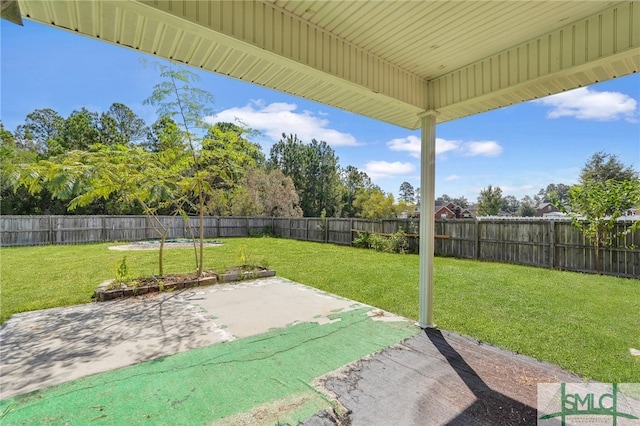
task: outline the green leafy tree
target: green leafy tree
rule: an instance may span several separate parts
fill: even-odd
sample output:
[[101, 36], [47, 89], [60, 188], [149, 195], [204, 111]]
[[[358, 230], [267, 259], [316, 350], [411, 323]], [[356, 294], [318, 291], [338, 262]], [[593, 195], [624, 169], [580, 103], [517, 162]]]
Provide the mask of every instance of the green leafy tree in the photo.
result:
[[571, 217], [573, 225], [584, 233], [594, 245], [594, 254], [597, 274], [601, 273], [601, 248], [612, 243], [614, 239], [623, 236], [640, 228], [640, 220], [626, 224], [618, 221], [630, 208], [640, 206], [640, 182], [638, 173], [630, 166], [625, 165], [614, 155], [601, 152], [597, 152], [588, 159], [580, 174], [579, 184], [569, 188], [567, 200], [562, 200], [560, 195], [554, 191], [551, 195], [551, 202], [562, 211]]
[[413, 203], [415, 198], [415, 192], [414, 188], [410, 183], [405, 181], [400, 185], [399, 192], [399, 200], [404, 201], [407, 203]]
[[380, 189], [375, 185], [373, 184], [369, 176], [364, 172], [360, 171], [355, 167], [350, 165], [340, 170], [340, 180], [343, 188], [342, 193], [342, 216], [347, 217], [356, 217], [359, 212], [354, 205], [355, 198], [358, 190], [373, 188]]
[[403, 214], [405, 214], [409, 217], [413, 217], [416, 212], [416, 205], [415, 203], [403, 200], [398, 200], [398, 201], [395, 206], [396, 214], [396, 216]]
[[88, 150], [93, 145], [99, 143], [100, 139], [99, 117], [97, 113], [90, 111], [83, 107], [78, 111], [73, 111], [64, 122], [59, 136], [56, 140], [59, 144], [50, 148], [49, 156], [62, 154], [71, 150]]
[[535, 207], [537, 202], [531, 197], [527, 195], [521, 199], [520, 204], [517, 211], [517, 216], [526, 217], [534, 217], [537, 211]]
[[23, 163], [34, 163], [37, 159], [37, 154], [34, 150], [22, 149], [17, 145], [14, 135], [9, 131], [5, 129], [0, 121], [0, 213], [4, 215], [31, 213], [37, 213], [40, 206], [40, 198], [32, 196], [23, 188], [14, 191], [12, 176], [17, 165]]
[[458, 197], [451, 199], [451, 202], [461, 207], [461, 208], [465, 208], [469, 207], [469, 203], [466, 197], [462, 196], [460, 197]]
[[[16, 186], [19, 165], [36, 163], [43, 156], [33, 143], [25, 143], [24, 137], [25, 126], [18, 126], [15, 136], [0, 123], [0, 212], [4, 214], [63, 214], [67, 211], [65, 204], [59, 200], [52, 198], [50, 193], [45, 189], [35, 193], [30, 193], [23, 187]], [[46, 137], [41, 137], [42, 149], [46, 151]]]
[[512, 195], [508, 195], [508, 196], [503, 197], [503, 203], [501, 209], [501, 210], [510, 214], [511, 215], [515, 215], [519, 208], [520, 204], [518, 200], [513, 196]]
[[435, 201], [436, 205], [444, 205], [450, 202], [453, 202], [453, 198], [446, 194], [442, 194], [439, 198], [438, 196]]
[[338, 159], [333, 151], [326, 142], [313, 139], [308, 145], [299, 140], [296, 134], [287, 135], [283, 133], [282, 139], [272, 146], [268, 165], [270, 169], [277, 168], [292, 179], [300, 200], [300, 204], [305, 216], [319, 217], [324, 209], [326, 216], [338, 216], [341, 211], [341, 203], [342, 189], [339, 172]]
[[325, 141], [318, 141], [313, 138], [311, 142], [308, 146], [307, 165], [306, 169], [307, 173], [307, 183], [306, 200], [302, 200], [310, 207], [309, 216], [321, 216], [323, 211], [325, 216], [336, 217], [340, 215], [341, 211], [341, 185], [339, 175], [339, 170], [338, 157], [336, 157], [335, 152]]
[[162, 209], [180, 203], [180, 182], [175, 179], [186, 167], [189, 157], [168, 155], [168, 153], [150, 153], [140, 148], [132, 148], [127, 145], [94, 145], [92, 151], [73, 150], [61, 155], [29, 164], [20, 164], [14, 171], [16, 187], [24, 187], [31, 193], [38, 193], [45, 187], [51, 194], [53, 198], [68, 201], [68, 209], [72, 211], [80, 207], [86, 206], [100, 199], [106, 200], [112, 197], [119, 203], [138, 203], [148, 218], [149, 222], [161, 241], [158, 260], [159, 274], [163, 275], [163, 247], [170, 226], [161, 221], [158, 214]]
[[478, 198], [478, 215], [482, 216], [486, 216], [497, 215], [504, 203], [502, 192], [501, 188], [497, 187], [493, 188], [490, 184], [487, 188], [481, 190], [480, 194]]
[[258, 164], [263, 162], [264, 158], [259, 145], [253, 143], [244, 138], [245, 131], [234, 124], [230, 126], [217, 124], [209, 128], [207, 134], [202, 141], [202, 148], [199, 154], [202, 169], [206, 176], [206, 182], [210, 190], [207, 195], [206, 212], [210, 214], [223, 215], [231, 213], [232, 204], [231, 195], [234, 189], [238, 186], [246, 171], [257, 167]]
[[537, 211], [535, 207], [533, 205], [527, 204], [521, 204], [516, 214], [517, 216], [526, 217], [535, 217]]
[[367, 188], [358, 190], [354, 204], [359, 212], [357, 217], [361, 217], [367, 219], [378, 219], [395, 218], [397, 214], [397, 210], [394, 204], [394, 198], [392, 194], [386, 194], [378, 188]]
[[[162, 81], [155, 85], [151, 96], [143, 102], [156, 107], [158, 115], [172, 118], [181, 128], [180, 134], [185, 142], [185, 148], [191, 159], [188, 175], [182, 175], [180, 185], [186, 200], [193, 200], [189, 207], [197, 212], [199, 220], [198, 232], [199, 248], [196, 253], [197, 273], [202, 276], [204, 261], [204, 216], [206, 211], [212, 211], [214, 203], [220, 195], [220, 191], [231, 179], [237, 165], [234, 158], [231, 165], [229, 156], [214, 147], [222, 140], [226, 140], [233, 131], [225, 131], [219, 128], [213, 130], [213, 138], [209, 132], [212, 127], [205, 119], [212, 114], [213, 95], [209, 92], [194, 86], [199, 80], [197, 75], [187, 70], [162, 65], [158, 65]], [[208, 140], [203, 139], [208, 133]]]
[[239, 181], [242, 177], [244, 171], [258, 167], [265, 163], [265, 158], [262, 152], [260, 145], [249, 141], [246, 137], [250, 132], [231, 123], [217, 123], [213, 126], [207, 129], [207, 133], [202, 142], [202, 150], [214, 153], [211, 157], [209, 161], [226, 163], [228, 169], [232, 171], [232, 177], [234, 182]]
[[213, 129], [218, 129], [221, 133], [236, 136], [230, 138], [230, 142], [232, 142], [232, 147], [234, 151], [241, 152], [246, 156], [251, 157], [244, 160], [248, 163], [253, 164], [257, 167], [264, 167], [266, 164], [266, 159], [261, 147], [258, 143], [251, 142], [250, 139], [258, 134], [258, 132], [252, 129], [246, 127], [242, 127], [233, 123], [227, 122], [217, 122], [209, 132], [211, 133]]
[[630, 165], [626, 165], [620, 161], [616, 155], [603, 152], [597, 152], [590, 157], [581, 171], [579, 181], [583, 184], [588, 181], [603, 182], [610, 180], [623, 181], [638, 179], [638, 173]]
[[544, 203], [551, 202], [552, 198], [552, 194], [559, 199], [561, 203], [566, 203], [568, 200], [568, 194], [571, 186], [560, 183], [561, 184], [550, 184], [545, 188], [541, 189], [536, 196], [537, 203], [534, 203], [534, 207], [540, 203]]
[[139, 144], [144, 142], [147, 136], [149, 131], [144, 120], [138, 116], [126, 105], [119, 103], [113, 103], [107, 112], [100, 115], [99, 131], [100, 135], [100, 142], [103, 144]]
[[212, 189], [208, 184], [206, 175], [201, 166], [201, 159], [198, 155], [200, 138], [196, 132], [209, 127], [204, 120], [207, 115], [211, 115], [212, 111], [209, 105], [214, 101], [213, 95], [207, 91], [191, 86], [200, 79], [197, 75], [187, 70], [178, 70], [168, 66], [158, 65], [160, 76], [164, 80], [155, 85], [151, 96], [145, 100], [144, 104], [155, 106], [159, 116], [175, 117], [181, 128], [182, 134], [186, 142], [186, 146], [191, 156], [193, 172], [191, 176], [183, 181], [185, 187], [196, 196], [196, 203], [199, 220], [199, 253], [196, 260], [198, 275], [202, 275], [204, 256], [204, 217], [207, 193], [211, 193]]
[[292, 134], [286, 135], [284, 132], [281, 139], [271, 147], [268, 167], [281, 170], [285, 175], [291, 178], [299, 195], [302, 195], [306, 181], [306, 172], [305, 145], [296, 135]]
[[27, 115], [24, 124], [18, 126], [15, 133], [16, 145], [25, 150], [33, 151], [43, 157], [47, 157], [59, 151], [60, 139], [65, 120], [54, 109], [37, 109]]
[[248, 171], [243, 177], [240, 185], [234, 191], [231, 203], [231, 214], [241, 216], [293, 217], [302, 217], [302, 211], [298, 205], [299, 200], [292, 181], [279, 170], [268, 170], [256, 168]]
[[592, 180], [588, 179], [582, 183], [574, 186], [569, 190], [569, 206], [563, 206], [555, 197], [553, 202], [560, 207], [562, 211], [570, 215], [573, 225], [584, 233], [593, 242], [596, 268], [596, 273], [601, 274], [601, 248], [612, 243], [614, 239], [640, 229], [640, 221], [636, 221], [627, 225], [618, 222], [618, 218], [624, 215], [626, 211], [632, 207], [640, 205], [640, 183], [639, 179], [619, 180], [610, 179], [605, 181]]
[[176, 149], [184, 151], [186, 148], [185, 140], [183, 136], [180, 128], [174, 120], [169, 116], [163, 115], [155, 122], [151, 126], [148, 130], [146, 140], [141, 145], [147, 150], [153, 152], [157, 152]]

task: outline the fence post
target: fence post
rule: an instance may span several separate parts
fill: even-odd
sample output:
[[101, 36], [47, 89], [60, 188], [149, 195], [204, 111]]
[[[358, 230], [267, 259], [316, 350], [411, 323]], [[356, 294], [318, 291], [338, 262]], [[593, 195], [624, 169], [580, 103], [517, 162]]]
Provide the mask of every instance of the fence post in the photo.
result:
[[53, 237], [53, 222], [51, 214], [49, 217], [49, 244], [53, 245], [54, 244]]
[[555, 267], [555, 237], [556, 239], [555, 230], [555, 221], [551, 221], [548, 223], [549, 229], [548, 228], [549, 244], [549, 268], [554, 269]]
[[475, 241], [474, 242], [475, 246], [474, 251], [474, 257], [476, 260], [480, 258], [480, 221], [476, 219], [475, 221], [474, 232], [474, 237]]
[[353, 246], [353, 219], [350, 218], [349, 221], [349, 233], [350, 237], [349, 244], [351, 246]]
[[328, 243], [329, 239], [329, 226], [330, 220], [325, 217], [325, 218], [321, 219], [324, 220], [324, 242], [327, 243]]
[[305, 241], [309, 241], [308, 235], [309, 227], [309, 218], [305, 219]]

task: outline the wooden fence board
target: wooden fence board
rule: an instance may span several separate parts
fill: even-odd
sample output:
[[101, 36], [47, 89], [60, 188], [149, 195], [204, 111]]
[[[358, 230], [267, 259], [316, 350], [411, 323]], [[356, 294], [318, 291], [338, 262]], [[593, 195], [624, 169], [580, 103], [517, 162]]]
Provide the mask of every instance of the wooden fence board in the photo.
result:
[[292, 238], [291, 233], [291, 218], [274, 218], [273, 233], [285, 238]]
[[327, 227], [328, 231], [327, 236], [327, 242], [335, 244], [346, 245], [350, 245], [353, 240], [351, 233], [351, 219], [332, 219], [327, 221]]
[[[468, 219], [454, 220], [435, 220], [435, 254], [586, 272], [595, 272], [594, 250], [587, 238], [567, 220], [545, 220], [533, 218], [527, 220]], [[136, 241], [160, 238], [145, 216], [0, 216], [0, 247], [32, 245], [88, 243], [110, 241]], [[216, 217], [206, 216], [203, 221], [206, 238], [243, 237], [269, 229], [275, 234], [285, 238], [348, 245], [362, 232], [392, 234], [402, 229], [409, 237], [410, 248], [418, 250], [418, 238], [413, 236], [419, 231], [419, 221], [414, 219], [382, 220], [369, 220], [358, 218], [281, 218], [259, 217]], [[629, 234], [602, 250], [602, 273], [640, 279], [640, 231]], [[192, 217], [186, 222], [179, 216], [164, 216], [158, 218], [164, 226], [169, 226], [168, 238], [190, 238], [198, 235], [199, 217]]]

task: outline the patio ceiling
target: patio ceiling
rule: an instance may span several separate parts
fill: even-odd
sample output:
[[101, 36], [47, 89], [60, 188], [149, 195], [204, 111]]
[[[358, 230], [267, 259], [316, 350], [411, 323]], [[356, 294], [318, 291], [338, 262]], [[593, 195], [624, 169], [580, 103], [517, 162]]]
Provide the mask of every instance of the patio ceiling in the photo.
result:
[[420, 128], [419, 112], [437, 110], [439, 123], [636, 72], [640, 67], [640, 2], [564, 1], [196, 1], [77, 0], [48, 1], [17, 0], [23, 17], [260, 85], [411, 129]]

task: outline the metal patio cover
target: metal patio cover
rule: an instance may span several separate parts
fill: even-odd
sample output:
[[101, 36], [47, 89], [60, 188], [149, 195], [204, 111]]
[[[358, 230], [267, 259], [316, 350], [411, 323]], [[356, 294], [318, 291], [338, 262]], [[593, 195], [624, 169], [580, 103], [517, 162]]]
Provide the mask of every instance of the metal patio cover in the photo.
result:
[[53, 0], [41, 1], [17, 0], [23, 17], [253, 83], [411, 129], [420, 128], [418, 113], [436, 109], [438, 122], [455, 119], [636, 72], [640, 66], [640, 2], [568, 1], [220, 1]]

